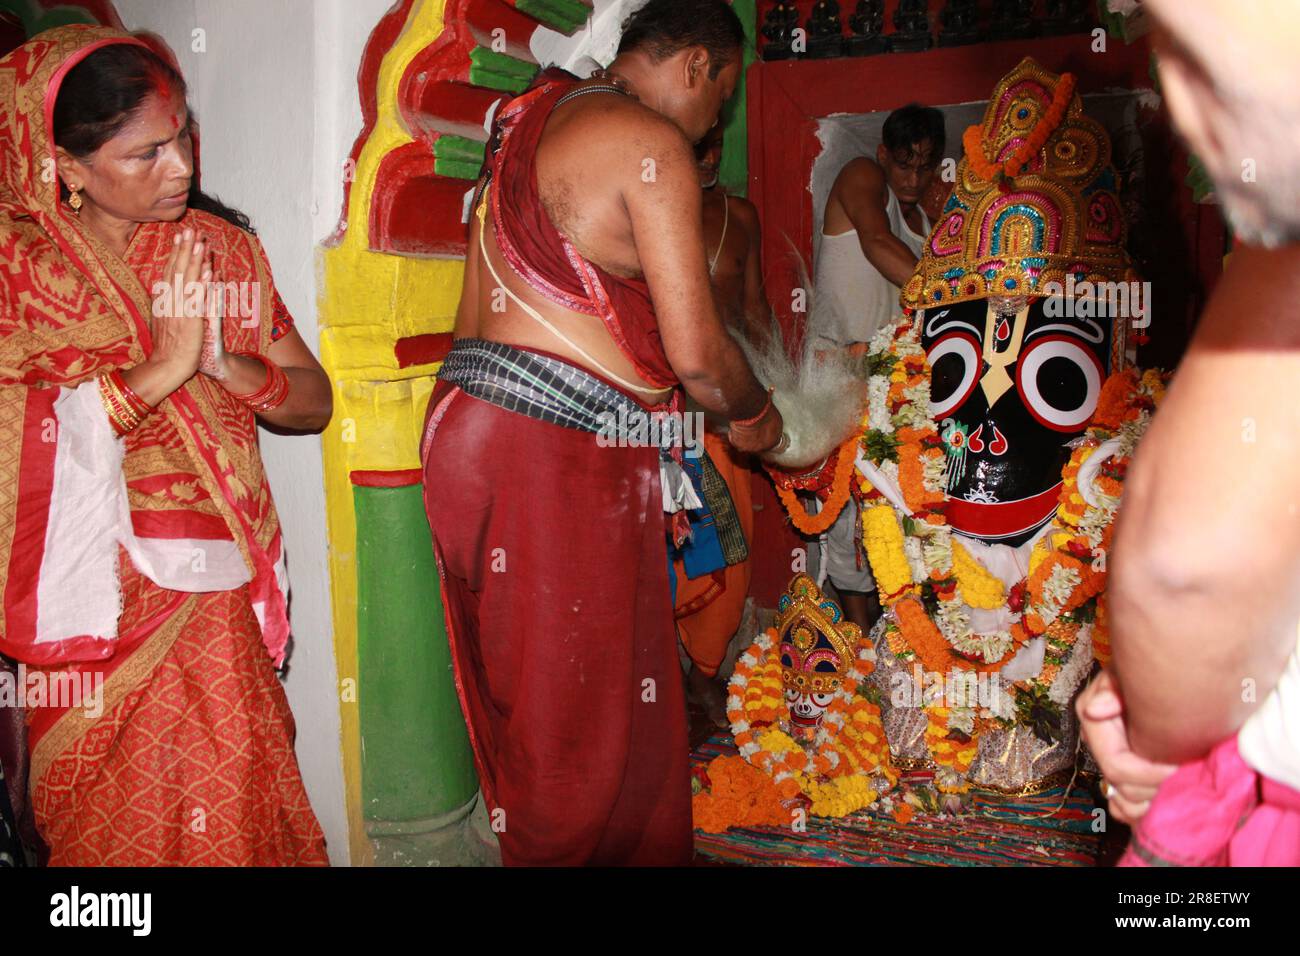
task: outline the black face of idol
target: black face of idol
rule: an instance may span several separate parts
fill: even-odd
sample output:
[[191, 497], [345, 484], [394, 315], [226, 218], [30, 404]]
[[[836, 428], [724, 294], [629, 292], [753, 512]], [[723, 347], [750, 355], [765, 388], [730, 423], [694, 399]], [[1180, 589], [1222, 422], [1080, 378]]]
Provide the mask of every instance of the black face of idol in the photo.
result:
[[1111, 341], [1111, 319], [1061, 301], [1038, 298], [1026, 304], [1003, 306], [1005, 313], [996, 311], [992, 300], [976, 300], [922, 313], [922, 342], [932, 367], [931, 409], [947, 452], [946, 489], [950, 497], [947, 518], [954, 530], [990, 542], [1018, 545], [1029, 539], [1056, 511], [1062, 470], [1072, 453], [1068, 443], [1083, 435], [1096, 407], [1108, 364]]

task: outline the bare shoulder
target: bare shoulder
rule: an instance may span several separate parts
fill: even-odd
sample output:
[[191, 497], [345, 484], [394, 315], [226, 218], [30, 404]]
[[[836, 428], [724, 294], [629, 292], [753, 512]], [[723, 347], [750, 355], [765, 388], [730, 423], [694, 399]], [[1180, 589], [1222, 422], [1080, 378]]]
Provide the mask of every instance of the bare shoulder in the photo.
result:
[[568, 112], [555, 117], [556, 145], [567, 151], [580, 151], [584, 167], [590, 170], [593, 166], [608, 172], [641, 175], [646, 160], [653, 160], [660, 168], [667, 162], [674, 167], [683, 162], [693, 171], [694, 165], [693, 150], [680, 129], [663, 115], [629, 98], [608, 94], [585, 96], [564, 108]]
[[843, 192], [847, 191], [857, 194], [879, 193], [883, 194], [885, 183], [884, 171], [876, 161], [865, 155], [850, 160], [841, 170], [835, 184], [835, 190]]
[[[670, 211], [674, 204], [662, 199], [682, 196], [690, 183], [699, 186], [693, 151], [682, 132], [672, 122], [634, 100], [615, 94], [602, 93], [582, 96], [558, 109], [549, 121], [537, 154], [536, 167], [540, 200], [552, 222], [586, 258], [621, 276], [640, 275], [639, 257], [633, 236], [635, 216]], [[658, 183], [668, 188], [646, 190], [644, 183]], [[633, 202], [644, 197], [649, 202]]]
[[734, 196], [728, 196], [732, 217], [745, 228], [745, 230], [753, 236], [757, 235], [759, 231], [759, 214], [756, 206], [750, 201], [742, 197]]

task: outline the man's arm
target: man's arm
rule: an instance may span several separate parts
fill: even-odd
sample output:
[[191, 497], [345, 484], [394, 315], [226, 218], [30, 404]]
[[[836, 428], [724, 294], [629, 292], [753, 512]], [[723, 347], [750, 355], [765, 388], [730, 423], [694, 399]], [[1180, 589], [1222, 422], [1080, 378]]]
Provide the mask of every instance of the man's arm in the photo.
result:
[[629, 116], [623, 141], [628, 143], [622, 194], [630, 218], [637, 255], [651, 295], [667, 357], [689, 395], [707, 411], [729, 420], [752, 418], [764, 408], [767, 398], [737, 345], [727, 333], [717, 311], [709, 279], [703, 234], [702, 197], [694, 153], [684, 136], [667, 121], [636, 113]]
[[838, 185], [838, 200], [857, 233], [863, 253], [871, 264], [893, 284], [902, 287], [910, 279], [917, 265], [917, 258], [906, 245], [893, 234], [886, 213], [886, 179], [878, 164], [868, 158], [863, 157], [851, 161], [840, 173]]
[[1129, 474], [1116, 533], [1109, 585], [1115, 669], [1129, 721], [1133, 750], [1146, 759], [1175, 763], [1198, 757], [1235, 732], [1274, 685], [1295, 642], [1300, 605], [1300, 408], [1293, 394], [1300, 370], [1300, 249], [1271, 251], [1240, 247], [1215, 292], [1178, 374], [1137, 453]]

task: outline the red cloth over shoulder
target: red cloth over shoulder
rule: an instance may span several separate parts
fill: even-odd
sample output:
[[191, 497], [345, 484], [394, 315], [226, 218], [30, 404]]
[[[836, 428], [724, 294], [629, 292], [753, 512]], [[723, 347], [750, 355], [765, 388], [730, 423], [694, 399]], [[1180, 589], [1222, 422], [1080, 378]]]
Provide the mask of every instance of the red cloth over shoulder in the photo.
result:
[[617, 276], [584, 259], [552, 223], [540, 200], [534, 161], [541, 137], [554, 105], [580, 80], [556, 67], [542, 72], [529, 90], [503, 107], [497, 115], [489, 148], [488, 167], [492, 181], [491, 206], [497, 244], [513, 270], [537, 292], [569, 310], [600, 317], [616, 344], [645, 380], [653, 386], [667, 388], [679, 383], [667, 358], [646, 282]]

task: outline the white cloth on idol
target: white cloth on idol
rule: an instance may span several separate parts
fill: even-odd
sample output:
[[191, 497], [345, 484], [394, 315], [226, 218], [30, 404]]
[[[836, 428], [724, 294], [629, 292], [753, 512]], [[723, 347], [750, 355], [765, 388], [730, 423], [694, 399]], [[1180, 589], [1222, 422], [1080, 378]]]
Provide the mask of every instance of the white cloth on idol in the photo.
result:
[[[1017, 547], [996, 543], [989, 543], [962, 535], [954, 535], [974, 560], [997, 578], [1007, 590], [1027, 576], [1030, 555], [1035, 545], [1055, 527], [1049, 522], [1031, 538]], [[1011, 682], [1035, 678], [1041, 672], [1045, 655], [1045, 639], [1041, 636], [1029, 640], [999, 672], [1003, 679]], [[994, 609], [968, 608], [973, 633], [982, 634], [1009, 631], [1015, 622], [1016, 616], [1006, 605]]]

